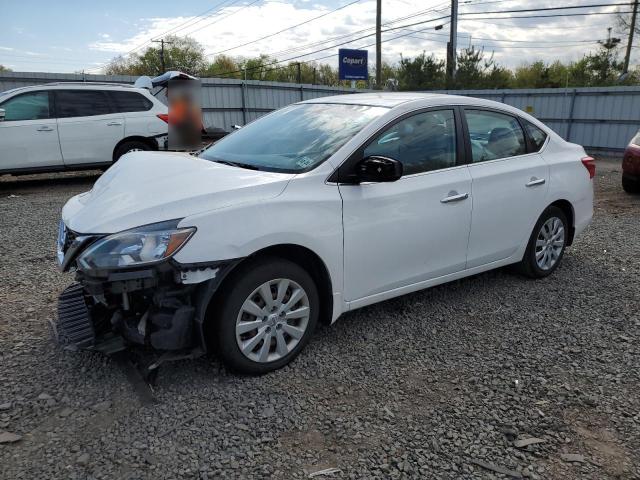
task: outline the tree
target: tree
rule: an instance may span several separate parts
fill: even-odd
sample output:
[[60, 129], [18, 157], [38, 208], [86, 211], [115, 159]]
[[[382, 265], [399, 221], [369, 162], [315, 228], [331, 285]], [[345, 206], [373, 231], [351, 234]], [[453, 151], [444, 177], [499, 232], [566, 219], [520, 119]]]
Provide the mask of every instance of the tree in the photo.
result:
[[0, 72], [11, 72], [12, 70], [10, 68], [6, 67], [5, 66], [0, 64]]
[[[190, 37], [179, 37], [171, 34], [165, 38], [164, 55], [165, 71], [177, 70], [194, 75], [199, 75], [206, 67], [206, 62], [202, 45]], [[105, 69], [105, 74], [136, 75], [144, 75], [155, 76], [163, 73], [161, 56], [163, 47], [155, 45], [147, 48], [142, 54], [133, 54], [127, 58], [120, 56], [115, 58]]]
[[202, 72], [202, 76], [207, 77], [240, 78], [241, 73], [238, 71], [241, 70], [239, 63], [231, 57], [226, 55], [219, 55], [214, 58], [213, 62], [207, 65]]
[[444, 88], [445, 82], [445, 61], [437, 58], [432, 54], [428, 57], [424, 51], [423, 53], [412, 59], [401, 56], [400, 63], [397, 72], [397, 78], [399, 82], [399, 89], [404, 90], [414, 90], [435, 89]]

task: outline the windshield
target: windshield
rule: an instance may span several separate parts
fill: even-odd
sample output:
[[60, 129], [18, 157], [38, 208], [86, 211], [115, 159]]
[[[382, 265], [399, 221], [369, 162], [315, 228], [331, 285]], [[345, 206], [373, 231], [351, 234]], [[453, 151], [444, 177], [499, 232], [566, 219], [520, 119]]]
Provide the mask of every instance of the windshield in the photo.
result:
[[358, 105], [334, 104], [297, 104], [276, 111], [251, 123], [221, 140], [200, 154], [200, 158], [252, 169], [290, 173], [299, 173], [313, 169], [328, 158], [367, 124], [387, 111], [387, 108]]

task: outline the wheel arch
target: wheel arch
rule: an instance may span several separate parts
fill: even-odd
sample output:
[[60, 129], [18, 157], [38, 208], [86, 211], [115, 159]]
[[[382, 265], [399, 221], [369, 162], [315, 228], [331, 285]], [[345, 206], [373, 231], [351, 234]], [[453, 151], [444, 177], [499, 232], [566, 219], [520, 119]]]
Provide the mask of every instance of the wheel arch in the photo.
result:
[[549, 204], [547, 208], [553, 206], [558, 208], [562, 210], [566, 217], [569, 224], [569, 234], [567, 243], [567, 247], [571, 245], [573, 241], [575, 233], [575, 214], [573, 205], [568, 200], [564, 199], [559, 199]]
[[151, 150], [158, 151], [158, 146], [157, 141], [152, 137], [147, 137], [136, 135], [131, 135], [133, 136], [128, 136], [120, 140], [115, 146], [112, 153], [112, 161], [116, 161], [116, 153], [119, 148], [124, 144], [128, 142], [138, 141], [147, 144]]
[[[288, 243], [268, 246], [258, 250], [234, 264], [232, 268], [225, 272], [225, 276], [211, 298], [207, 309], [216, 308], [224, 296], [225, 289], [229, 287], [234, 272], [240, 267], [264, 258], [279, 258], [291, 261], [305, 269], [312, 277], [318, 289], [321, 308], [319, 321], [327, 325], [331, 323], [333, 311], [333, 293], [332, 280], [328, 268], [319, 255], [309, 248], [301, 245]], [[211, 316], [207, 311], [207, 317]]]

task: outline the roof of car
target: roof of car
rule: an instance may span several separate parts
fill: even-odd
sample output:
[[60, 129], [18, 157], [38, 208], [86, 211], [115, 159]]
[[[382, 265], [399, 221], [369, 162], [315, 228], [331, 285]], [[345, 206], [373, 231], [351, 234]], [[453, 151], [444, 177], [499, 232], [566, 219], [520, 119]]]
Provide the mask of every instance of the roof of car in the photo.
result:
[[0, 95], [4, 95], [21, 91], [24, 91], [54, 87], [70, 88], [75, 89], [75, 88], [108, 89], [118, 89], [122, 88], [130, 90], [144, 90], [129, 84], [102, 82], [51, 82], [49, 83], [38, 84], [15, 88], [0, 92]]
[[401, 104], [409, 102], [413, 102], [422, 100], [426, 103], [435, 105], [442, 104], [495, 104], [495, 102], [474, 98], [438, 93], [404, 92], [371, 92], [367, 93], [346, 94], [342, 95], [321, 97], [308, 100], [301, 103], [336, 103], [356, 105], [363, 105], [387, 107], [392, 108]]

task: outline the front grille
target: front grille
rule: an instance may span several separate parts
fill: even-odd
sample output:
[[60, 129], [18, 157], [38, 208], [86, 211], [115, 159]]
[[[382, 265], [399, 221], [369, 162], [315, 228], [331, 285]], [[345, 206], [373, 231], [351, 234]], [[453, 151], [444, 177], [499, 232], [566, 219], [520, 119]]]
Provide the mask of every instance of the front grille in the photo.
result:
[[90, 317], [82, 286], [78, 283], [74, 283], [65, 289], [60, 295], [58, 301], [58, 312], [57, 323], [55, 326], [55, 333], [58, 343], [64, 346], [83, 348], [87, 348], [95, 344], [95, 332], [93, 324]]
[[63, 247], [63, 252], [66, 253], [68, 249], [76, 238], [77, 237], [77, 233], [69, 229], [66, 230], [66, 234], [65, 241]]

